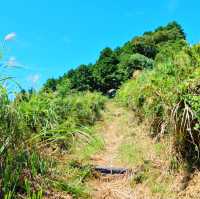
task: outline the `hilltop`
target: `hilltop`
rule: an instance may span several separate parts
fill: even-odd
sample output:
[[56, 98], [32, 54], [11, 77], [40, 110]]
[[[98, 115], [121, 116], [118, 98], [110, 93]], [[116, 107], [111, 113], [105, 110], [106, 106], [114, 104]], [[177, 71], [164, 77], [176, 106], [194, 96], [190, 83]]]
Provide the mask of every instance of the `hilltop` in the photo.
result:
[[[0, 153], [1, 157], [0, 174], [0, 197], [5, 199], [18, 198], [38, 199], [43, 198], [121, 198], [199, 198], [199, 171], [200, 163], [200, 140], [199, 136], [200, 128], [200, 45], [190, 45], [182, 28], [177, 22], [172, 22], [164, 26], [159, 27], [155, 30], [134, 38], [116, 49], [106, 48], [101, 51], [96, 63], [79, 66], [75, 69], [69, 71], [57, 79], [49, 79], [40, 91], [28, 91], [22, 90], [13, 101], [9, 100], [8, 93], [2, 82], [0, 88], [1, 98], [0, 119]], [[109, 175], [105, 176], [95, 171], [95, 166], [120, 167], [127, 168], [129, 172], [124, 175]], [[106, 95], [110, 89], [116, 89], [116, 96], [110, 100]]]
[[114, 50], [108, 47], [107, 47], [100, 52], [100, 55], [95, 64], [81, 65], [76, 68], [69, 71], [58, 79], [48, 79], [44, 86], [44, 90], [55, 91], [64, 88], [69, 90], [82, 91], [88, 90], [93, 91], [99, 91], [105, 94], [108, 90], [112, 89], [116, 89], [120, 87], [124, 82], [131, 78], [134, 71], [137, 70], [141, 70], [153, 67], [154, 61], [160, 57], [164, 52], [166, 57], [172, 50], [176, 51], [180, 50], [187, 45], [185, 34], [182, 28], [177, 22], [172, 22], [167, 25], [162, 27], [157, 28], [155, 31], [150, 32], [146, 32], [141, 36], [136, 37], [129, 41], [125, 43], [122, 47], [118, 47]]

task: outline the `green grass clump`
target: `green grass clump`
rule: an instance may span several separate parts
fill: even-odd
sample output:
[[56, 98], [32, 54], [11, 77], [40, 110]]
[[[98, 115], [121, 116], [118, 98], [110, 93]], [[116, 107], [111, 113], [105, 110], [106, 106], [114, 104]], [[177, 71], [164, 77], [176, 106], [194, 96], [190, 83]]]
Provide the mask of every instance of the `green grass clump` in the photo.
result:
[[[42, 198], [42, 196], [49, 187], [52, 180], [55, 185], [60, 184], [59, 189], [64, 192], [72, 194], [74, 197], [78, 197], [86, 191], [73, 184], [74, 180], [66, 184], [60, 179], [61, 175], [55, 178], [54, 172], [58, 164], [57, 159], [53, 159], [49, 154], [45, 152], [45, 148], [58, 148], [60, 152], [65, 152], [70, 153], [72, 147], [78, 140], [87, 143], [94, 142], [95, 138], [92, 131], [87, 130], [100, 118], [100, 112], [104, 107], [105, 99], [101, 94], [88, 92], [72, 94], [63, 96], [58, 93], [45, 93], [43, 92], [33, 93], [25, 98], [22, 98], [18, 95], [14, 101], [10, 101], [6, 89], [0, 86], [0, 132], [1, 136], [0, 141], [0, 192], [3, 198], [15, 198], [20, 195], [27, 198], [37, 199]], [[84, 175], [85, 170], [78, 173]], [[59, 188], [54, 186], [55, 189]], [[98, 142], [96, 141], [93, 145]]]
[[117, 95], [117, 100], [122, 104], [130, 108], [139, 113], [142, 118], [147, 118], [151, 123], [150, 131], [152, 136], [158, 137], [166, 133], [173, 132], [174, 140], [174, 148], [178, 155], [189, 163], [191, 164], [198, 163], [200, 159], [199, 157], [200, 142], [198, 134], [200, 129], [199, 127], [200, 119], [199, 115], [200, 111], [199, 85], [200, 67], [200, 45], [196, 45], [191, 47], [187, 47], [180, 51], [172, 53], [170, 58], [166, 59], [154, 59], [158, 61], [155, 64], [154, 69], [143, 71], [135, 80], [130, 80], [122, 86]]
[[120, 160], [123, 160], [123, 162], [127, 163], [125, 164], [137, 166], [138, 165], [142, 162], [144, 157], [143, 157], [144, 155], [143, 154], [142, 147], [141, 147], [135, 143], [126, 143], [122, 145], [119, 150], [120, 151], [119, 156]]

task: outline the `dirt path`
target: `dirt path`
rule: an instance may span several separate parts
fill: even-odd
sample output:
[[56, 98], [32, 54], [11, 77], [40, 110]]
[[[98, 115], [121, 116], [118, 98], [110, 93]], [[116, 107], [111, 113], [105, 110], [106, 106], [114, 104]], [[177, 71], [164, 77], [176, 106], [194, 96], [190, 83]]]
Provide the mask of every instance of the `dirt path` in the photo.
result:
[[170, 148], [167, 141], [155, 142], [149, 135], [149, 124], [144, 121], [142, 123], [138, 123], [138, 119], [133, 112], [121, 107], [115, 103], [109, 102], [106, 107], [106, 110], [103, 116], [103, 120], [100, 124], [98, 129], [99, 133], [103, 138], [105, 142], [105, 148], [102, 152], [91, 157], [91, 164], [99, 166], [116, 167], [124, 167], [132, 170], [131, 174], [121, 175], [114, 175], [98, 176], [89, 181], [88, 186], [91, 191], [91, 197], [95, 199], [162, 199], [175, 198], [178, 181], [176, 182], [178, 178], [168, 172]]
[[89, 181], [88, 186], [91, 194], [91, 198], [96, 199], [170, 199], [187, 198], [193, 187], [193, 180], [186, 191], [181, 191], [181, 182], [184, 177], [184, 173], [176, 171], [173, 174], [173, 170], [169, 172], [170, 164], [171, 166], [170, 143], [171, 143], [170, 136], [167, 136], [158, 142], [153, 139], [149, 136], [149, 123], [144, 121], [143, 122], [139, 122], [133, 111], [121, 107], [115, 103], [109, 102], [103, 115], [103, 121], [100, 122], [98, 130], [99, 134], [103, 137], [105, 143], [105, 147], [103, 151], [91, 157], [90, 162], [92, 165], [112, 167], [124, 167], [129, 169], [133, 172], [123, 175], [107, 175], [105, 176], [99, 175]]
[[118, 167], [122, 166], [118, 161], [118, 149], [122, 142], [124, 137], [124, 135], [122, 127], [122, 117], [125, 111], [121, 108], [116, 107], [116, 105], [109, 103], [107, 106], [106, 112], [104, 114], [104, 124], [103, 124], [101, 129], [100, 130], [105, 143], [105, 149], [99, 154], [97, 154], [91, 158], [93, 166], [94, 165], [99, 165], [111, 167], [114, 166]]
[[[127, 112], [123, 108], [117, 107], [114, 103], [109, 103], [106, 107], [106, 111], [103, 116], [103, 121], [99, 130], [104, 140], [105, 144], [105, 149], [101, 153], [97, 154], [91, 158], [91, 164], [100, 166], [115, 167], [124, 167], [123, 162], [119, 161], [119, 149], [124, 139], [125, 133], [127, 129], [127, 122], [124, 117]], [[93, 188], [91, 192], [92, 198], [99, 199], [104, 199], [111, 198], [109, 199], [128, 198], [133, 198], [131, 188], [129, 182], [128, 176], [124, 175], [117, 176], [110, 175], [105, 176], [99, 176], [95, 179], [94, 179], [89, 182], [89, 186]]]
[[[153, 159], [154, 153], [152, 147], [152, 140], [148, 136], [144, 136], [146, 130], [145, 126], [138, 126], [138, 122], [132, 111], [129, 111], [111, 102], [107, 104], [106, 111], [103, 117], [103, 122], [99, 131], [102, 135], [104, 139], [105, 143], [105, 149], [101, 153], [97, 154], [91, 158], [91, 164], [100, 166], [115, 167], [124, 167], [135, 170], [142, 164], [145, 159]], [[91, 194], [92, 198], [99, 199], [130, 199], [139, 198], [131, 185], [133, 176], [131, 174], [125, 175], [114, 175], [100, 176], [94, 179], [89, 182], [89, 186], [92, 187]], [[133, 139], [137, 136], [137, 140]]]

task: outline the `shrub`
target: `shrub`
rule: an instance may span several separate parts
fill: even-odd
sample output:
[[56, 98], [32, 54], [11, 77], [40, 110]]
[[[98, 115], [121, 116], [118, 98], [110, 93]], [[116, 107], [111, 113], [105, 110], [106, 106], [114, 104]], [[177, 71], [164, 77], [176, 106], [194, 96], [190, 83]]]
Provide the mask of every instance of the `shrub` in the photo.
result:
[[51, 141], [63, 150], [68, 150], [72, 144], [77, 133], [88, 134], [82, 131], [82, 129], [87, 126], [93, 125], [96, 120], [100, 118], [100, 110], [104, 108], [105, 98], [97, 93], [91, 93], [89, 92], [66, 95], [51, 92], [47, 93], [43, 92], [33, 93], [26, 98], [21, 98], [18, 96], [14, 101], [10, 101], [5, 88], [0, 87], [0, 131], [1, 135], [0, 142], [0, 153], [1, 157], [0, 172], [0, 191], [2, 195], [1, 197], [14, 198], [19, 194], [29, 197], [38, 197], [42, 195], [41, 188], [42, 181], [52, 177], [48, 174], [51, 162], [48, 160], [48, 156], [44, 157], [39, 148], [45, 143], [51, 144]]
[[131, 80], [121, 87], [117, 95], [117, 100], [123, 104], [137, 111], [142, 117], [147, 118], [151, 121], [151, 133], [155, 136], [165, 133], [174, 131], [174, 148], [179, 156], [190, 164], [196, 164], [200, 162], [199, 155], [200, 146], [199, 131], [199, 124], [200, 120], [199, 115], [200, 111], [199, 106], [199, 86], [200, 64], [199, 59], [200, 55], [199, 46], [195, 45], [196, 46], [186, 48], [178, 52], [172, 52], [173, 56], [163, 62], [161, 61], [157, 61], [153, 70], [144, 70], [136, 80]]

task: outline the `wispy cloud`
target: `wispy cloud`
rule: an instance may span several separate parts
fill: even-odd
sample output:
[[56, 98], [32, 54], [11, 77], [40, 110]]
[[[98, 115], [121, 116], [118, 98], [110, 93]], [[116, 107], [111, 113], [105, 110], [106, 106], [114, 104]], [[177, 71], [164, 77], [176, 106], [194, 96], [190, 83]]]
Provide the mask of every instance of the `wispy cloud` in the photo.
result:
[[28, 80], [33, 84], [36, 84], [40, 79], [40, 75], [38, 74], [35, 74], [28, 76]]
[[18, 61], [17, 61], [16, 57], [12, 56], [8, 58], [9, 59], [5, 61], [3, 65], [5, 68], [21, 68], [26, 67]]
[[12, 32], [10, 33], [6, 35], [5, 34], [4, 41], [10, 41], [14, 39], [15, 39], [16, 35], [16, 33], [14, 32]]

